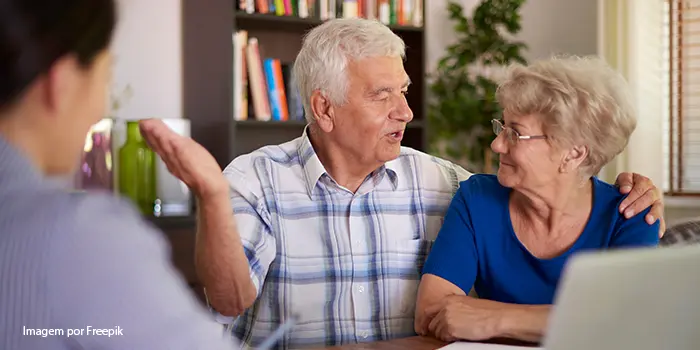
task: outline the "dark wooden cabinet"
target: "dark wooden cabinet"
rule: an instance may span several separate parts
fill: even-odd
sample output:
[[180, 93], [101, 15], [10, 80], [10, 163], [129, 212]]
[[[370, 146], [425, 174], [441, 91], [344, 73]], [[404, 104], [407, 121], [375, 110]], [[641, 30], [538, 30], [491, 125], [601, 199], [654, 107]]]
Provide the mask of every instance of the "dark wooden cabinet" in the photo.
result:
[[171, 251], [171, 260], [174, 266], [180, 273], [184, 279], [203, 304], [205, 303], [203, 288], [196, 274], [194, 264], [194, 250], [196, 234], [196, 221], [194, 217], [182, 217], [148, 218], [148, 220], [161, 230], [170, 245]]

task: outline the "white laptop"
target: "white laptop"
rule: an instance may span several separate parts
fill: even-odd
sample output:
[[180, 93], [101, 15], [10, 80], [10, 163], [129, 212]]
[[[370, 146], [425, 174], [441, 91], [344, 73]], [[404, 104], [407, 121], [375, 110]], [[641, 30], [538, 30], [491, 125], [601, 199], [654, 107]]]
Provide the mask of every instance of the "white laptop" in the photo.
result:
[[[695, 246], [668, 247], [600, 252], [579, 254], [571, 259], [563, 275], [555, 300], [555, 305], [543, 345], [545, 350], [620, 350], [624, 349], [645, 350], [700, 350], [700, 245]], [[510, 349], [515, 347], [470, 343], [456, 343], [444, 348], [449, 350], [470, 349]]]

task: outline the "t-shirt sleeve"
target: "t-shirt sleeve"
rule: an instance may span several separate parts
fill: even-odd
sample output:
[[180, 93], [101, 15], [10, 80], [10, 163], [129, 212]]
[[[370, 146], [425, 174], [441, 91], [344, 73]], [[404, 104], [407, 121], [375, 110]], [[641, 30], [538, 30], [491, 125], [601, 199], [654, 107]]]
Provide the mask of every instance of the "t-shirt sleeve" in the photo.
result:
[[77, 200], [73, 214], [66, 218], [66, 224], [56, 228], [58, 234], [52, 236], [46, 288], [51, 307], [50, 315], [57, 328], [77, 330], [82, 335], [65, 338], [77, 348], [99, 349], [232, 349], [235, 343], [223, 330], [195, 297], [178, 271], [172, 266], [169, 246], [162, 234], [143, 221], [133, 208], [125, 203], [116, 203], [112, 196], [89, 196]]
[[469, 180], [461, 183], [460, 187], [450, 203], [442, 226], [434, 243], [423, 270], [423, 274], [431, 274], [442, 278], [452, 283], [468, 294], [474, 283], [477, 274], [478, 260], [472, 223], [468, 208], [469, 196]]
[[649, 212], [651, 208], [647, 208], [646, 210], [626, 220], [621, 214], [618, 222], [616, 231], [612, 235], [610, 248], [639, 247], [656, 246], [659, 242], [659, 226], [660, 224], [658, 219], [654, 224], [650, 225], [646, 222], [646, 216]]

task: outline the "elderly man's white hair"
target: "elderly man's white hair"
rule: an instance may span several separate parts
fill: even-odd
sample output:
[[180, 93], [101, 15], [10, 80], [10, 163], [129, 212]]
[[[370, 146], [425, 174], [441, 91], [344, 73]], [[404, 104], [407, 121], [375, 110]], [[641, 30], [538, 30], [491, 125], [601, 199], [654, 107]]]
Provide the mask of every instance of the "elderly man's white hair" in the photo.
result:
[[310, 99], [313, 91], [319, 90], [337, 106], [346, 103], [348, 85], [347, 66], [350, 61], [373, 57], [398, 57], [405, 58], [405, 45], [402, 39], [394, 33], [386, 26], [377, 21], [356, 18], [330, 20], [314, 28], [305, 36], [302, 47], [294, 64], [293, 75], [300, 93], [307, 120], [311, 124], [315, 120], [310, 104]]

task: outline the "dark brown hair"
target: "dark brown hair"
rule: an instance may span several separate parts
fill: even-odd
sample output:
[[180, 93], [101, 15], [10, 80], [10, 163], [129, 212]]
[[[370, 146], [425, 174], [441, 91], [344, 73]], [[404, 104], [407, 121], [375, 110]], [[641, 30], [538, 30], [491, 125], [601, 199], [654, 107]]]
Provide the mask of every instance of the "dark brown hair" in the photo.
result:
[[110, 45], [116, 21], [116, 12], [114, 0], [0, 0], [0, 110], [14, 102], [34, 80], [47, 72], [57, 59], [69, 54], [74, 55], [83, 67], [89, 67], [97, 55]]

